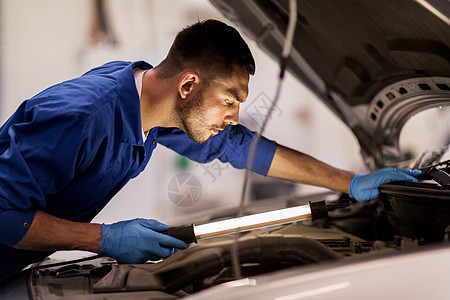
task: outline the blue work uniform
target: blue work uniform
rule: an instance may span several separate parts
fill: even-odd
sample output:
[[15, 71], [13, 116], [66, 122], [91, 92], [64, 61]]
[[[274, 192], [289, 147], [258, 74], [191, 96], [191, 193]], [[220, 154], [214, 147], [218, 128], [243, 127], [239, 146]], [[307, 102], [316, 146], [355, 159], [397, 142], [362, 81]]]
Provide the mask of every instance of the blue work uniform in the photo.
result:
[[[180, 154], [198, 162], [205, 163], [217, 158], [223, 162], [228, 162], [237, 168], [246, 168], [250, 142], [255, 134], [241, 125], [230, 126], [203, 144], [194, 143], [185, 133], [178, 129], [157, 127], [150, 130], [144, 144], [140, 115], [140, 102], [133, 73], [133, 68], [148, 69], [153, 67], [143, 61], [131, 63], [118, 61], [109, 63], [93, 69], [80, 77], [54, 85], [21, 104], [17, 110], [0, 129], [0, 277], [33, 263], [44, 259], [50, 252], [18, 250], [12, 247], [24, 237], [33, 221], [36, 209], [63, 219], [82, 222], [90, 222], [120, 189], [131, 179], [137, 176], [146, 166], [158, 142]], [[253, 171], [266, 175], [271, 164], [276, 147], [275, 142], [262, 138], [257, 149]]]

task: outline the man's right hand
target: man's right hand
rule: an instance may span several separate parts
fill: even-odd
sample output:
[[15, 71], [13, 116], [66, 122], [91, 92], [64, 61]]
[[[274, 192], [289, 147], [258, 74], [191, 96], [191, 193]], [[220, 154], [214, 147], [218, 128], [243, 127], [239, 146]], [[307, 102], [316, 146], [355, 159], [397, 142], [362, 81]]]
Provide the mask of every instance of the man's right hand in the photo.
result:
[[351, 181], [350, 185], [349, 192], [350, 197], [358, 201], [362, 202], [374, 199], [378, 197], [380, 193], [378, 187], [383, 184], [392, 182], [397, 181], [411, 181], [415, 182], [419, 181], [414, 177], [422, 173], [420, 170], [409, 170], [389, 168], [384, 168], [364, 175], [356, 174]]
[[157, 260], [171, 256], [174, 252], [174, 248], [183, 249], [187, 248], [187, 244], [173, 237], [160, 233], [169, 229], [168, 226], [155, 220], [145, 219], [133, 219], [135, 220], [123, 221], [109, 225], [103, 224], [101, 231], [102, 238], [101, 247], [99, 254], [108, 256], [113, 258], [120, 262], [134, 264], [146, 262], [148, 260]]

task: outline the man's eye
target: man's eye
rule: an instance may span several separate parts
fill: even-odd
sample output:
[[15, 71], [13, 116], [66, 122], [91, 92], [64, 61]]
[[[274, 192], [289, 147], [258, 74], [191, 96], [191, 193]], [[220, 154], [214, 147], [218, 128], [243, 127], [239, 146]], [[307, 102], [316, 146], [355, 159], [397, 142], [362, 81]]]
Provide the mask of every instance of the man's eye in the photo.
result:
[[227, 105], [231, 105], [235, 102], [232, 100], [231, 100], [226, 99], [225, 102]]

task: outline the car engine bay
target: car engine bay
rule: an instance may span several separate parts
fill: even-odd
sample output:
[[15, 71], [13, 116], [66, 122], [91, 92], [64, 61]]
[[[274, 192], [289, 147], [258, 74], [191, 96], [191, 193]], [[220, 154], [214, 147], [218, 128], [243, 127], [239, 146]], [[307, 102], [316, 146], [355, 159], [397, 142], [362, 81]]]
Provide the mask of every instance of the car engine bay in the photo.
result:
[[[49, 261], [42, 262], [40, 268], [30, 272], [28, 279], [29, 292], [33, 299], [80, 299], [125, 299], [129, 298], [170, 299], [184, 298], [218, 285], [239, 279], [233, 271], [232, 252], [235, 246], [239, 257], [241, 277], [248, 278], [296, 269], [309, 269], [315, 266], [325, 266], [339, 263], [365, 260], [375, 257], [382, 257], [417, 251], [443, 245], [448, 246], [450, 223], [449, 211], [450, 185], [446, 184], [448, 178], [450, 161], [445, 161], [427, 169], [439, 170], [439, 179], [435, 179], [425, 170], [417, 183], [398, 182], [382, 185], [380, 198], [364, 203], [354, 203], [329, 212], [328, 217], [275, 226], [202, 240], [164, 260], [135, 265], [117, 263], [110, 258], [102, 257], [86, 262], [54, 267], [46, 267]], [[277, 206], [289, 207], [324, 199], [330, 204], [348, 201], [348, 195], [330, 192], [321, 194], [276, 200]], [[266, 210], [270, 205], [273, 209], [274, 201], [263, 201], [245, 208], [247, 214]], [[235, 209], [208, 216], [208, 222], [224, 219], [237, 215]], [[428, 207], [424, 210], [423, 206], [424, 201]]]

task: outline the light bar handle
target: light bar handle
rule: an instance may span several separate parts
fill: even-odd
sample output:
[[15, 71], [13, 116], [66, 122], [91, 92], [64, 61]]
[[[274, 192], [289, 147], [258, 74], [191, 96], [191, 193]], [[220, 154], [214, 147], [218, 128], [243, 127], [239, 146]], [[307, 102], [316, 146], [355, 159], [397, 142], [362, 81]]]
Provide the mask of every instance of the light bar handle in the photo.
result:
[[197, 239], [195, 235], [194, 229], [194, 225], [190, 223], [190, 225], [169, 228], [167, 231], [162, 232], [162, 233], [173, 237], [183, 241], [188, 244], [193, 243], [197, 243]]
[[311, 212], [311, 217], [312, 221], [319, 219], [328, 217], [328, 214], [327, 205], [324, 199], [321, 201], [313, 202], [309, 201], [309, 204]]

